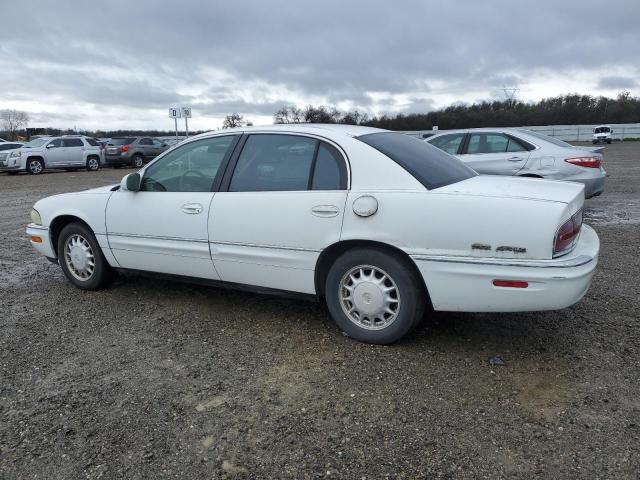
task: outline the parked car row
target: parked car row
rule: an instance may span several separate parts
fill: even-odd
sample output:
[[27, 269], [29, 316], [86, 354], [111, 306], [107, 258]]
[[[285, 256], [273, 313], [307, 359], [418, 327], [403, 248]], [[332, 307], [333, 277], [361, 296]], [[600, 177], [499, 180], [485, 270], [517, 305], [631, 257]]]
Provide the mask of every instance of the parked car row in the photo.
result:
[[74, 171], [84, 167], [91, 172], [97, 170], [102, 166], [110, 166], [116, 168], [123, 166], [128, 166], [140, 168], [168, 148], [167, 144], [151, 137], [129, 137], [115, 138], [103, 141], [91, 137], [76, 135], [67, 135], [56, 137], [38, 137], [24, 144], [13, 142], [0, 142], [0, 170], [12, 174], [23, 172], [34, 174], [40, 174], [46, 169], [64, 168], [69, 171]]

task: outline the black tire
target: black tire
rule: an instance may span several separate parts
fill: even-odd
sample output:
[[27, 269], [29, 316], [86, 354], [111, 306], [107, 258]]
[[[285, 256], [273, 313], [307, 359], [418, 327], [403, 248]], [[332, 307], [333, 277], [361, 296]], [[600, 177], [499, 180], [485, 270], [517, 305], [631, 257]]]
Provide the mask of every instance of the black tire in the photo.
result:
[[[401, 339], [420, 323], [425, 311], [427, 296], [421, 280], [417, 275], [414, 267], [406, 259], [372, 248], [345, 251], [333, 264], [328, 273], [325, 286], [325, 295], [327, 306], [332, 317], [340, 329], [352, 338], [363, 342], [375, 344], [391, 344]], [[343, 308], [341, 296], [348, 291], [342, 284], [343, 280], [349, 283], [348, 274], [356, 269], [355, 275], [364, 278], [378, 275], [386, 275], [386, 280], [381, 276], [375, 279], [383, 282], [386, 288], [395, 288], [396, 297], [395, 314], [387, 320], [381, 318], [378, 322], [367, 319], [367, 315], [363, 313], [361, 321], [351, 320]], [[363, 292], [359, 302], [366, 308], [365, 304], [376, 304], [376, 283], [358, 280], [362, 282], [356, 288]], [[369, 286], [374, 288], [366, 299]], [[360, 273], [359, 266], [363, 266], [364, 277]], [[384, 326], [384, 321], [390, 321], [388, 325]], [[345, 310], [349, 302], [345, 301]], [[351, 306], [357, 305], [352, 301]]]
[[[85, 224], [73, 222], [67, 225], [63, 228], [59, 235], [57, 245], [58, 260], [63, 272], [69, 281], [78, 288], [85, 290], [98, 290], [108, 285], [115, 277], [115, 272], [107, 262], [92, 231]], [[93, 259], [94, 264], [93, 269], [84, 279], [80, 277], [79, 273], [82, 269], [76, 269], [76, 265], [72, 260], [74, 253], [71, 247], [68, 258], [65, 251], [67, 243], [78, 239], [78, 237], [83, 240], [82, 246], [89, 248], [89, 254]], [[81, 248], [80, 252], [87, 252]], [[75, 269], [75, 274], [71, 269]]]
[[612, 140], [606, 140], [608, 141], [605, 143], [610, 144], [612, 143]]
[[144, 165], [144, 159], [141, 154], [136, 154], [132, 157], [131, 162], [131, 166], [134, 168], [142, 168]]
[[88, 158], [86, 162], [86, 169], [89, 171], [95, 171], [99, 170], [100, 166], [100, 162], [99, 158], [93, 156]]
[[31, 158], [27, 160], [27, 172], [31, 174], [37, 175], [41, 174], [44, 170], [45, 166], [43, 160], [41, 159], [35, 158]]

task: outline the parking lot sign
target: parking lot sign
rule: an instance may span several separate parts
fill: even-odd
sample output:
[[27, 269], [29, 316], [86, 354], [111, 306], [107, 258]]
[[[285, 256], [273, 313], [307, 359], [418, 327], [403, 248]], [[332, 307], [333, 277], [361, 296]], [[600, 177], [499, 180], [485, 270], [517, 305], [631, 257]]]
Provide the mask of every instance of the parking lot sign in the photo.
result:
[[176, 118], [181, 118], [181, 109], [176, 107], [173, 107], [169, 108], [169, 118], [178, 119]]
[[191, 118], [191, 107], [181, 107], [181, 114], [183, 118]]

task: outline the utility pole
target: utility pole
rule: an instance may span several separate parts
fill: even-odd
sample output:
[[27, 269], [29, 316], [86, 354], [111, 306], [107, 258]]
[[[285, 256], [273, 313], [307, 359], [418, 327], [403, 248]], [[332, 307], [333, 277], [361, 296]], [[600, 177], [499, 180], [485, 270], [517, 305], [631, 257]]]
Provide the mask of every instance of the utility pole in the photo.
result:
[[512, 107], [514, 102], [515, 96], [520, 89], [515, 87], [507, 88], [508, 87], [503, 87], [503, 91], [508, 102], [509, 102], [509, 106]]

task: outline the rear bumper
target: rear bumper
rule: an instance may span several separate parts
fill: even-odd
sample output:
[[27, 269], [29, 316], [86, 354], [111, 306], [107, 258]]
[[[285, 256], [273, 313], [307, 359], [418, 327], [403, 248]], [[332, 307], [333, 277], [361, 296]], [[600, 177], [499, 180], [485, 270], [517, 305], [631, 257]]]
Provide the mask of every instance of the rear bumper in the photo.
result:
[[57, 256], [55, 250], [52, 245], [51, 241], [49, 228], [39, 225], [32, 224], [27, 225], [26, 234], [29, 236], [31, 245], [40, 253], [48, 258], [55, 259]]
[[[521, 260], [517, 259], [453, 257], [416, 255], [412, 256], [422, 275], [429, 292], [434, 309], [442, 311], [489, 312], [541, 311], [561, 309], [577, 303], [587, 292], [597, 265], [599, 249], [599, 240], [595, 232], [591, 227], [584, 225], [578, 243], [572, 252], [564, 256], [551, 260]], [[495, 287], [492, 282], [498, 280], [528, 281], [528, 288]]]

